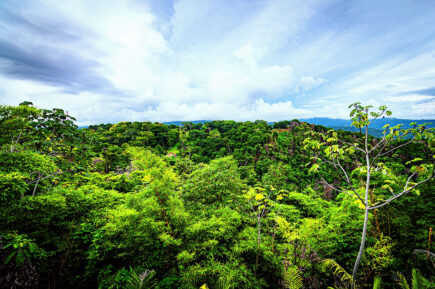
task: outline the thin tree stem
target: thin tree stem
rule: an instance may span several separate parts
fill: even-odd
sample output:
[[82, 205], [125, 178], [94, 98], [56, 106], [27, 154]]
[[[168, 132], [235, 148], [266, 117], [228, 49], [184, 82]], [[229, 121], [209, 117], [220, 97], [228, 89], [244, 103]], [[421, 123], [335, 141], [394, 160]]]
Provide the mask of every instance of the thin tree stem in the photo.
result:
[[363, 225], [362, 237], [359, 252], [356, 260], [354, 266], [352, 276], [352, 289], [354, 289], [357, 277], [358, 269], [362, 256], [365, 247], [366, 235], [368, 224], [368, 213], [369, 211], [367, 206], [366, 206], [365, 210], [364, 227]]
[[41, 175], [39, 171], [38, 173], [38, 177], [32, 193], [32, 196], [35, 196], [37, 187], [41, 178]]
[[257, 271], [257, 269], [259, 261], [259, 254], [261, 238], [261, 218], [258, 218], [258, 238], [257, 249], [256, 260], [255, 267], [255, 271]]
[[365, 194], [364, 205], [365, 203], [365, 210], [364, 223], [360, 247], [358, 255], [354, 265], [352, 276], [352, 289], [354, 289], [357, 277], [358, 269], [364, 250], [365, 246], [366, 237], [368, 222], [368, 215], [369, 211], [368, 198], [370, 186], [370, 175], [371, 177], [370, 168], [370, 162], [368, 146], [368, 128], [366, 125], [365, 140], [365, 151], [367, 170], [367, 174]]

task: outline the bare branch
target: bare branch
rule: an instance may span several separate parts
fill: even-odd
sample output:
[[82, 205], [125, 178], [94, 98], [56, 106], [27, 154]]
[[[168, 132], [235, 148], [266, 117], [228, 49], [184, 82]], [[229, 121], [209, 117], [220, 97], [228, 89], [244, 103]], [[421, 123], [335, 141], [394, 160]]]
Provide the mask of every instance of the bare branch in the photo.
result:
[[256, 211], [249, 200], [248, 201], [248, 202], [254, 214], [256, 215]]
[[381, 113], [377, 116], [375, 117], [369, 122], [369, 126], [377, 119], [383, 115], [385, 113], [386, 109], [383, 109]]
[[[361, 197], [353, 186], [348, 175], [344, 169], [339, 161], [335, 162], [335, 158], [333, 158], [333, 162], [330, 161], [319, 156], [320, 159], [325, 162], [332, 165], [336, 170], [341, 178], [348, 184], [355, 195], [364, 203]], [[334, 187], [324, 180], [323, 176], [322, 179], [328, 186], [337, 191], [343, 192], [347, 194], [352, 195], [345, 191]]]
[[22, 132], [20, 132], [16, 140], [14, 142], [14, 137], [12, 138], [12, 142], [10, 150], [11, 153], [14, 153], [12, 152], [16, 149], [15, 148], [18, 144], [20, 138], [22, 134]]
[[[327, 182], [322, 178], [322, 180], [327, 186], [336, 191], [344, 193], [350, 195], [348, 196], [353, 196], [353, 194], [352, 194], [347, 191], [337, 188], [333, 186]], [[362, 198], [354, 191], [354, 195], [364, 204], [364, 202]]]
[[396, 195], [391, 189], [392, 188], [388, 188], [388, 190], [393, 196], [397, 196]]
[[341, 171], [337, 168], [338, 166], [337, 162], [336, 164], [334, 157], [332, 162], [328, 160], [324, 159], [323, 158], [319, 156], [320, 159], [325, 162], [333, 166], [337, 171], [341, 178], [347, 182], [347, 178], [346, 177], [342, 175]]
[[37, 171], [38, 172], [32, 172], [32, 173], [28, 175], [31, 176], [34, 174], [37, 174], [38, 176], [37, 180], [32, 180], [26, 183], [31, 184], [33, 184], [45, 179], [46, 179], [53, 176], [54, 175], [60, 174], [63, 171], [59, 170], [43, 177], [40, 177], [44, 175], [43, 172], [41, 175], [41, 173]]
[[[264, 206], [260, 216], [262, 217], [260, 218], [264, 217], [265, 211], [268, 204], [268, 202], [270, 199], [271, 194], [272, 192], [270, 191], [267, 199]], [[273, 206], [270, 206], [271, 209]]]
[[405, 146], [412, 142], [414, 140], [412, 139], [410, 140], [405, 143], [393, 148], [390, 150], [383, 153], [378, 154], [378, 156], [376, 158], [390, 153], [400, 148], [401, 147]]
[[[412, 139], [406, 143], [398, 146], [384, 153], [382, 153], [386, 146], [391, 143], [394, 139], [395, 138], [391, 138], [391, 139], [385, 142], [385, 144], [378, 153], [378, 155], [373, 159], [372, 163], [379, 157], [387, 154], [399, 148], [408, 144], [414, 140]], [[412, 132], [408, 131], [407, 132], [400, 136], [400, 138], [402, 138], [410, 134]], [[386, 135], [385, 132], [383, 138], [381, 142], [386, 139]], [[375, 145], [375, 147], [371, 149], [369, 153], [371, 153], [376, 147]]]
[[383, 202], [380, 202], [374, 205], [369, 207], [369, 210], [377, 209], [384, 206], [388, 204], [392, 201], [400, 197], [405, 194], [406, 194], [414, 189], [418, 186], [429, 181], [434, 178], [434, 175], [435, 167], [434, 165], [431, 176], [419, 182], [415, 185], [407, 189], [408, 184], [410, 179], [415, 173], [409, 177], [406, 184], [404, 189], [401, 193], [394, 195], [387, 200]]
[[349, 142], [348, 142], [338, 139], [339, 142], [349, 145], [353, 147], [359, 151], [364, 152], [365, 152], [365, 151], [354, 144]]
[[415, 172], [409, 176], [406, 182], [406, 184], [404, 190], [407, 190], [410, 179], [418, 172]]
[[[392, 141], [392, 139], [389, 140], [388, 139], [379, 151], [377, 155], [372, 160], [370, 164], [370, 166], [374, 166], [373, 165], [377, 158], [379, 158], [384, 150]], [[370, 155], [370, 152], [369, 153]]]
[[354, 188], [352, 183], [348, 175], [343, 167], [340, 162], [338, 158], [337, 159], [337, 164], [339, 168], [340, 168], [343, 173], [344, 177], [346, 181], [349, 185], [356, 196], [357, 195], [361, 200], [361, 198], [358, 193], [357, 193], [355, 188]]
[[39, 183], [39, 182], [41, 179], [41, 175], [38, 171], [38, 177], [32, 193], [32, 196], [35, 196], [37, 187]]
[[385, 135], [386, 137], [385, 132], [381, 140], [377, 143], [376, 144], [369, 152], [369, 154], [373, 151], [384, 142], [386, 141]]

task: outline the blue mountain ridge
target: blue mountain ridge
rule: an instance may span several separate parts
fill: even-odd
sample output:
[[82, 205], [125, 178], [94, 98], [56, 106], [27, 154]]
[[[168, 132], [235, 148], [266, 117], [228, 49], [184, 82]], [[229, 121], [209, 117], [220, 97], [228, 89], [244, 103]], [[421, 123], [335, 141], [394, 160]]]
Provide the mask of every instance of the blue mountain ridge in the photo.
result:
[[[395, 126], [399, 124], [403, 124], [406, 129], [410, 124], [414, 122], [418, 124], [428, 124], [428, 127], [435, 127], [435, 120], [416, 120], [408, 119], [386, 118], [382, 118], [376, 120], [372, 123], [370, 127], [374, 129], [382, 129], [386, 124], [390, 124], [390, 126]], [[340, 119], [324, 118], [317, 117], [315, 118], [304, 118], [298, 120], [312, 124], [321, 125], [328, 127], [351, 127], [351, 120]], [[186, 122], [197, 123], [205, 123], [213, 121], [211, 120], [195, 120], [193, 121], [176, 121], [164, 122], [164, 124], [171, 125], [181, 125]], [[275, 122], [268, 122], [269, 124], [273, 124]]]
[[[403, 124], [403, 128], [409, 128], [409, 125], [414, 122], [418, 124], [427, 124], [427, 127], [435, 127], [435, 120], [424, 120], [426, 119], [418, 120], [407, 119], [389, 118], [382, 118], [374, 121], [371, 125], [369, 129], [369, 134], [380, 138], [383, 134], [383, 128], [386, 124], [390, 124], [390, 126], [395, 126], [399, 124]], [[320, 125], [337, 130], [343, 130], [347, 131], [356, 132], [360, 130], [351, 126], [351, 120], [317, 117], [315, 118], [303, 118], [298, 120], [312, 124]], [[163, 122], [164, 124], [169, 125], [175, 125], [179, 126], [185, 123], [189, 122], [194, 124], [211, 122], [214, 120], [195, 120], [191, 121], [175, 121]], [[89, 126], [81, 126], [78, 128], [86, 128]], [[275, 122], [267, 122], [271, 125]]]
[[[404, 124], [403, 128], [408, 128], [411, 123], [415, 122], [418, 124], [423, 124], [427, 123], [429, 127], [435, 127], [435, 120], [423, 120], [425, 119], [419, 120], [406, 119], [388, 118], [381, 118], [375, 120], [370, 126], [370, 128], [382, 130], [386, 124], [390, 124], [390, 126], [395, 126], [399, 124]], [[328, 127], [351, 127], [351, 120], [338, 119], [324, 118], [308, 118], [299, 120], [302, 121], [318, 125], [322, 125]]]
[[[383, 134], [383, 128], [387, 123], [391, 126], [395, 126], [399, 124], [403, 124], [403, 128], [409, 128], [411, 123], [423, 124], [427, 124], [427, 127], [435, 127], [435, 120], [415, 120], [409, 119], [387, 118], [382, 118], [380, 119], [374, 120], [369, 129], [369, 134], [376, 137], [381, 137]], [[354, 132], [358, 132], [360, 130], [351, 126], [352, 120], [339, 119], [325, 118], [317, 117], [315, 118], [308, 118], [298, 119], [301, 121], [306, 122], [311, 124], [320, 125], [337, 130], [342, 130]], [[196, 120], [194, 121], [176, 121], [164, 122], [164, 124], [171, 125], [182, 125], [187, 122], [195, 123], [205, 123], [213, 121], [211, 120]], [[267, 122], [272, 125], [275, 122]]]

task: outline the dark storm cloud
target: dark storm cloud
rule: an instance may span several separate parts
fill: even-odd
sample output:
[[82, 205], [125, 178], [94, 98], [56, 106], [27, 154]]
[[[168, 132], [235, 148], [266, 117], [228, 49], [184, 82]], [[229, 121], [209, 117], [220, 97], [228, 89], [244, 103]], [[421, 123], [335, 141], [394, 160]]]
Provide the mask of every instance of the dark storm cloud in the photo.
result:
[[8, 7], [0, 5], [0, 28], [5, 32], [0, 35], [0, 73], [17, 79], [31, 80], [57, 86], [70, 93], [78, 93], [82, 91], [109, 91], [116, 94], [123, 94], [116, 91], [111, 82], [99, 75], [95, 70], [99, 68], [99, 63], [76, 52], [79, 49], [93, 49], [88, 40], [93, 38], [92, 33], [78, 27], [64, 19], [59, 19], [38, 15], [24, 15]]
[[0, 71], [4, 74], [17, 78], [34, 80], [46, 83], [51, 85], [62, 86], [70, 90], [98, 90], [110, 88], [112, 86], [110, 82], [91, 71], [98, 66], [98, 63], [78, 56], [71, 52], [63, 50], [59, 50], [53, 47], [39, 47], [34, 45], [31, 47], [22, 47], [0, 39], [0, 59], [2, 59], [0, 67]]
[[19, 31], [30, 33], [39, 37], [43, 37], [47, 40], [67, 42], [75, 42], [83, 39], [82, 35], [88, 35], [90, 32], [73, 25], [65, 20], [48, 17], [44, 15], [26, 15], [16, 9], [0, 4], [0, 11], [1, 21], [11, 27], [18, 32]]

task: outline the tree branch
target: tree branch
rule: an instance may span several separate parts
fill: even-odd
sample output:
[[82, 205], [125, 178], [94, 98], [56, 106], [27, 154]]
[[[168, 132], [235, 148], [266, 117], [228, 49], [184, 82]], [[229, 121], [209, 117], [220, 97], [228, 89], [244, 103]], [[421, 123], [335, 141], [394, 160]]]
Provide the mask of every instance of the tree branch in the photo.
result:
[[401, 193], [394, 195], [387, 200], [383, 202], [380, 202], [372, 206], [369, 206], [369, 210], [377, 209], [384, 206], [388, 204], [392, 201], [400, 197], [405, 194], [406, 194], [414, 189], [418, 186], [424, 183], [429, 181], [434, 178], [435, 166], [434, 166], [432, 170], [432, 175], [427, 178], [419, 182], [415, 185], [407, 189], [409, 182], [409, 181], [414, 174], [415, 176], [415, 173], [410, 176], [407, 181], [404, 189]]
[[[356, 195], [362, 200], [358, 193], [357, 193], [355, 188], [354, 188], [350, 179], [348, 175], [341, 164], [337, 156], [337, 163], [336, 163], [339, 168], [340, 168], [343, 173], [343, 175], [340, 174], [345, 180], [349, 185], [354, 193]], [[343, 176], [344, 174], [344, 178]]]
[[[372, 160], [370, 166], [374, 166], [373, 165], [377, 158], [379, 158], [386, 147], [391, 143], [393, 139], [389, 139], [391, 140], [386, 140], [385, 143], [379, 151], [377, 155]], [[371, 152], [370, 150], [369, 154]]]
[[384, 132], [382, 139], [368, 152], [371, 153], [373, 151], [384, 142], [386, 141], [385, 135], [386, 136]]
[[348, 142], [338, 139], [337, 140], [342, 143], [347, 144], [353, 147], [359, 151], [363, 152], [365, 151], [354, 144], [349, 142]]
[[378, 156], [376, 158], [390, 153], [400, 148], [401, 147], [405, 146], [412, 142], [414, 140], [412, 139], [410, 140], [405, 143], [393, 148], [390, 150], [383, 153], [378, 154]]
[[[336, 191], [344, 193], [350, 195], [348, 196], [353, 196], [353, 194], [352, 194], [347, 191], [345, 191], [341, 189], [339, 189], [333, 186], [327, 182], [322, 177], [322, 180], [327, 186]], [[364, 203], [363, 199], [354, 191], [354, 195], [363, 203]]]
[[[341, 178], [348, 184], [355, 195], [364, 203], [361, 197], [353, 186], [346, 172], [342, 166], [337, 159], [338, 163], [336, 163], [334, 157], [332, 162], [319, 156], [319, 158], [323, 161], [332, 165], [336, 170]], [[338, 189], [331, 185], [322, 177], [322, 180], [329, 186], [333, 189], [337, 191], [346, 193], [347, 194], [352, 196], [353, 195], [343, 190]], [[340, 170], [337, 168], [338, 166], [340, 169]], [[342, 175], [341, 171], [342, 172], [344, 173]]]

